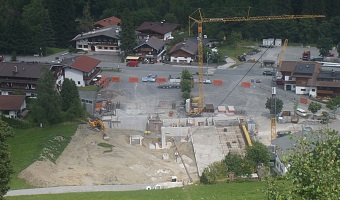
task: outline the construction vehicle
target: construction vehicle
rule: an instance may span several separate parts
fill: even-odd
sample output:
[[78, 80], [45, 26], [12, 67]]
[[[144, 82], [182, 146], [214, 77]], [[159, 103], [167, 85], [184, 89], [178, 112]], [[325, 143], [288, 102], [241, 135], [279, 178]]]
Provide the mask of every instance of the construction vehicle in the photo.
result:
[[100, 119], [96, 118], [92, 119], [94, 118], [89, 118], [88, 121], [89, 125], [93, 128], [102, 132], [103, 134], [103, 140], [108, 140], [109, 138], [106, 133], [106, 127], [105, 125]]
[[[271, 16], [264, 16], [250, 17], [249, 15], [251, 6], [248, 10], [248, 16], [244, 17], [238, 17], [216, 18], [204, 18], [201, 12], [200, 7], [189, 16], [189, 35], [191, 32], [190, 27], [197, 23], [198, 31], [198, 67], [199, 65], [198, 72], [198, 94], [199, 100], [198, 105], [198, 109], [191, 109], [186, 113], [190, 115], [192, 114], [199, 115], [204, 109], [204, 95], [203, 72], [203, 23], [212, 22], [225, 22], [223, 23], [231, 22], [252, 21], [275, 20], [285, 20], [294, 19], [311, 18], [315, 18], [326, 17], [323, 15], [293, 15]], [[198, 19], [194, 18], [198, 12]]]
[[309, 61], [311, 57], [311, 53], [308, 49], [308, 51], [304, 51], [302, 54], [302, 60], [307, 61]]

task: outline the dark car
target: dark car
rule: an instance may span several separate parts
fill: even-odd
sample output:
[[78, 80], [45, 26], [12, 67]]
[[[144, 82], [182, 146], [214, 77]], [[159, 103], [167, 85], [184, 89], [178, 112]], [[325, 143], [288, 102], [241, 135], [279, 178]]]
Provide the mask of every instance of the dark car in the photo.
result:
[[274, 75], [274, 72], [272, 71], [265, 71], [264, 70], [263, 75], [271, 76]]

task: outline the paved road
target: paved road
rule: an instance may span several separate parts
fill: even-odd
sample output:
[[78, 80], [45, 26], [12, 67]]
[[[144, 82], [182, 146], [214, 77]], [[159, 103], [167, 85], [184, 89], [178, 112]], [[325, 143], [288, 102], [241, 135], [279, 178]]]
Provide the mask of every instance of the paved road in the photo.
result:
[[150, 184], [143, 184], [121, 185], [108, 185], [86, 186], [63, 186], [57, 187], [39, 188], [29, 189], [15, 190], [11, 190], [7, 192], [6, 196], [15, 196], [30, 195], [49, 194], [72, 193], [89, 192], [112, 191], [125, 191], [146, 190], [147, 188], [154, 189], [159, 189], [160, 186], [163, 190], [164, 189], [176, 187], [181, 187], [184, 185], [180, 182], [166, 182], [168, 183]]

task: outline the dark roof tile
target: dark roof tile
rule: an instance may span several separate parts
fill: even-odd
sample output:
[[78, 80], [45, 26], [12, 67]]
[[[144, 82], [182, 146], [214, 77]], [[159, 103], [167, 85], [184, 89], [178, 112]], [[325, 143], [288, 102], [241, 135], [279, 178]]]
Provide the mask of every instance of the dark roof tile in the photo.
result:
[[89, 72], [95, 68], [101, 61], [94, 58], [93, 58], [86, 56], [80, 56], [76, 61], [71, 64], [71, 67], [79, 70], [85, 72]]
[[0, 95], [0, 110], [15, 111], [21, 110], [20, 109], [25, 100], [25, 96], [23, 95]]

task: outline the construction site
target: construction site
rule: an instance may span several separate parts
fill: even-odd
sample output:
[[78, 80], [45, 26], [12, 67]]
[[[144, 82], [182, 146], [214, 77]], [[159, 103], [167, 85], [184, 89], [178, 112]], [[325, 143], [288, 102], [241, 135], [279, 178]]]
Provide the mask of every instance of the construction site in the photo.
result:
[[[223, 160], [228, 153], [244, 154], [246, 146], [252, 146], [252, 140], [260, 141], [265, 144], [269, 144], [280, 128], [273, 117], [264, 106], [264, 99], [276, 94], [266, 91], [271, 89], [272, 80], [268, 77], [268, 84], [253, 81], [254, 77], [238, 74], [225, 78], [229, 72], [240, 73], [236, 70], [224, 72], [220, 70], [211, 85], [203, 86], [203, 69], [202, 22], [213, 22], [246, 21], [251, 19], [236, 18], [198, 19], [190, 17], [198, 26], [198, 67], [193, 69], [198, 75], [198, 82], [192, 95], [198, 99], [196, 102], [183, 101], [180, 90], [174, 89], [170, 90], [158, 89], [156, 83], [141, 83], [136, 75], [137, 71], [132, 71], [133, 75], [121, 73], [119, 77], [114, 73], [105, 72], [102, 77], [106, 77], [91, 106], [93, 118], [89, 119], [88, 123], [79, 126], [77, 131], [69, 145], [55, 163], [48, 161], [37, 161], [20, 173], [20, 177], [26, 180], [29, 184], [40, 187], [68, 185], [133, 184], [155, 184], [175, 182], [186, 184], [197, 182], [204, 169], [214, 162]], [[262, 68], [262, 64], [246, 64], [237, 66], [237, 70], [258, 70], [255, 66]], [[159, 69], [158, 79], [163, 80], [168, 76], [162, 73], [163, 67], [158, 69], [152, 68], [152, 73]], [[273, 20], [273, 17], [255, 17], [250, 20]], [[294, 103], [284, 96], [287, 100], [286, 109]], [[297, 18], [311, 18], [316, 16], [301, 16]], [[290, 19], [288, 15], [277, 19]], [[181, 69], [175, 72], [180, 73]]]

